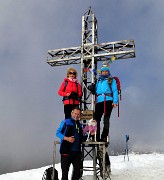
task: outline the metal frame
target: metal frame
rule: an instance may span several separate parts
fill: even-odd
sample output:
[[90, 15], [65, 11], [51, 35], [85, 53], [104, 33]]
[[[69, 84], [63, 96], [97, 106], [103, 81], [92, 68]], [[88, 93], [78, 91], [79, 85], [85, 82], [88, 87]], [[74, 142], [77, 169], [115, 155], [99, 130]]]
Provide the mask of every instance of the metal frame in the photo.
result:
[[[105, 180], [109, 178], [110, 180], [110, 175], [105, 176], [106, 172], [105, 156], [106, 152], [106, 145], [110, 144], [106, 142], [83, 142], [82, 145], [82, 162], [88, 155], [93, 161], [93, 165], [91, 166], [83, 166], [83, 171], [93, 171], [94, 179], [95, 180], [100, 179]], [[101, 156], [100, 154], [102, 154], [102, 158]], [[101, 146], [101, 151], [100, 149]]]
[[[105, 175], [106, 171], [105, 159], [106, 149], [106, 145], [110, 144], [106, 142], [83, 142], [82, 145], [82, 162], [88, 155], [93, 161], [93, 165], [91, 166], [83, 166], [83, 171], [93, 171], [94, 179], [95, 180], [100, 179], [105, 180], [109, 178], [110, 180], [110, 175], [107, 176]], [[56, 151], [57, 147], [55, 146], [60, 145], [60, 142], [58, 141], [54, 141], [53, 150], [53, 168], [52, 179], [54, 179], [55, 173], [54, 175], [55, 171], [56, 155]], [[100, 157], [100, 152], [101, 150], [102, 157]], [[101, 149], [100, 151], [100, 147], [101, 145]], [[101, 164], [100, 166], [100, 162], [101, 160]], [[89, 150], [87, 149], [90, 148]]]
[[[58, 66], [74, 64], [79, 64], [81, 63], [81, 59], [87, 60], [93, 58], [91, 57], [98, 58], [97, 61], [105, 61], [109, 60], [114, 56], [115, 56], [115, 60], [125, 59], [130, 58], [134, 58], [135, 56], [135, 47], [134, 40], [121, 40], [123, 41], [107, 42], [109, 43], [94, 44], [88, 43], [90, 44], [83, 44], [83, 46], [73, 47], [69, 48], [65, 48], [52, 50], [48, 50], [47, 59], [47, 63], [52, 66]], [[92, 49], [96, 49], [97, 54], [92, 54], [91, 51]], [[84, 52], [83, 50], [81, 53], [81, 51], [83, 47], [86, 51]]]

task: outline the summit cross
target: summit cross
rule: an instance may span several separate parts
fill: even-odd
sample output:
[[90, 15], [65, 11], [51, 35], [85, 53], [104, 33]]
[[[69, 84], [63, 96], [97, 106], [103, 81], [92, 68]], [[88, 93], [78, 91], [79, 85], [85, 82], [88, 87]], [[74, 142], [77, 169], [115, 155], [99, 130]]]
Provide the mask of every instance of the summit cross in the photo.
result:
[[82, 17], [82, 42], [81, 46], [66, 48], [57, 49], [53, 50], [48, 50], [46, 63], [47, 62], [49, 65], [54, 66], [62, 66], [67, 65], [80, 64], [81, 66], [81, 82], [83, 93], [82, 103], [81, 106], [82, 110], [94, 110], [94, 103], [95, 97], [89, 92], [87, 88], [90, 84], [95, 82], [96, 75], [97, 69], [97, 63], [100, 61], [118, 60], [130, 58], [134, 58], [135, 56], [135, 47], [134, 40], [126, 40], [111, 42], [103, 43], [99, 44], [98, 41], [98, 27], [97, 20], [94, 14], [91, 9], [90, 7], [89, 10]]

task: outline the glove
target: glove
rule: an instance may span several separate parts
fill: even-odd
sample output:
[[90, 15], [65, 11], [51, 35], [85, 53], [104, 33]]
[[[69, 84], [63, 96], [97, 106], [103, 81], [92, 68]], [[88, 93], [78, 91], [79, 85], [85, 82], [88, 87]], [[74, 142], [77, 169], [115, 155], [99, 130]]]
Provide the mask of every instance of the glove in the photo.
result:
[[88, 90], [91, 91], [92, 94], [95, 95], [95, 84], [93, 82], [92, 84], [88, 86]]
[[74, 92], [71, 92], [70, 96], [68, 97], [74, 99], [78, 99], [78, 94]]

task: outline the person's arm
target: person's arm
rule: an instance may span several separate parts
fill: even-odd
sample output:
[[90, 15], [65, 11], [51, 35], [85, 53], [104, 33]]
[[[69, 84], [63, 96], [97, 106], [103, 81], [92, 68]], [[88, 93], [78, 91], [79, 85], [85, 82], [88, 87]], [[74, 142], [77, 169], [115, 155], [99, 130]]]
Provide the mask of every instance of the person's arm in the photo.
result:
[[66, 126], [65, 125], [65, 121], [62, 121], [59, 127], [56, 132], [56, 136], [62, 140], [65, 140], [71, 143], [73, 143], [75, 140], [74, 136], [72, 136], [68, 137], [63, 134], [65, 131]]
[[59, 127], [56, 132], [56, 136], [62, 140], [64, 139], [64, 135], [62, 131], [65, 131], [63, 129], [65, 125], [65, 121], [62, 121]]
[[96, 91], [95, 85], [93, 82], [92, 84], [88, 86], [88, 89], [94, 96]]
[[73, 143], [75, 140], [74, 136], [68, 137], [64, 136], [64, 140], [69, 141], [67, 142]]
[[65, 85], [65, 81], [63, 81], [58, 91], [58, 94], [61, 96], [69, 96], [70, 94], [71, 93], [66, 93], [64, 90]]
[[113, 79], [112, 82], [112, 86], [113, 100], [113, 107], [115, 108], [117, 106], [118, 100], [118, 93], [117, 84], [115, 79]]
[[78, 97], [82, 97], [82, 88], [80, 84], [78, 82]]

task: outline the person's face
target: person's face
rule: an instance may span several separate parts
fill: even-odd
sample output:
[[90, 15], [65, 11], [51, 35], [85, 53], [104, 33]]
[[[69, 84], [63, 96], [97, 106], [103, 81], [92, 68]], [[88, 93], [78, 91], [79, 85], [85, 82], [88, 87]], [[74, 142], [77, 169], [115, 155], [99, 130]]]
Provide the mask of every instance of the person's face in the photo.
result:
[[69, 72], [68, 77], [72, 79], [75, 78], [76, 78], [76, 72], [72, 70], [70, 71]]
[[100, 73], [103, 75], [108, 75], [110, 73], [108, 71], [104, 70]]
[[72, 118], [75, 120], [79, 120], [81, 112], [80, 110], [74, 109], [71, 113]]

